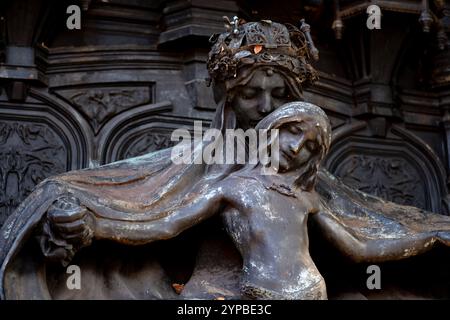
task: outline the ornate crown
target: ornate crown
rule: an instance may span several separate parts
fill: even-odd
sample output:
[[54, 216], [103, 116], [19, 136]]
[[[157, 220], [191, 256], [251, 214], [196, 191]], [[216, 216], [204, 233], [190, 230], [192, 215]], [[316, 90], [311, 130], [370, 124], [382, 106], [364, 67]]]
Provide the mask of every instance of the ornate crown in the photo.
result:
[[295, 75], [296, 81], [301, 87], [304, 83], [311, 84], [318, 78], [316, 72], [309, 62], [311, 58], [318, 61], [318, 51], [315, 47], [310, 35], [310, 26], [301, 20], [300, 29], [290, 24], [285, 25], [268, 20], [246, 23], [236, 17], [231, 21], [225, 16], [227, 32], [213, 35], [210, 40], [213, 45], [208, 58], [207, 65], [210, 77], [216, 81], [224, 81], [237, 76], [237, 71], [240, 67], [248, 65], [266, 65], [271, 64], [282, 68]]

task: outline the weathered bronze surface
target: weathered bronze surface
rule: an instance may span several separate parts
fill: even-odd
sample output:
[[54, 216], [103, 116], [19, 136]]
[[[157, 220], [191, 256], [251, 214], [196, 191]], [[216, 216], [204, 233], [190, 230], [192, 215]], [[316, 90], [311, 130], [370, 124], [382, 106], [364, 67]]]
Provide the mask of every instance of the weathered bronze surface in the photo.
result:
[[[0, 293], [2, 298], [92, 298], [96, 299], [115, 298], [170, 299], [179, 297], [192, 298], [240, 298], [323, 299], [327, 297], [325, 281], [309, 255], [307, 225], [309, 217], [338, 250], [357, 262], [378, 262], [402, 259], [430, 250], [436, 242], [450, 246], [450, 218], [411, 207], [394, 204], [349, 188], [318, 165], [330, 147], [331, 129], [325, 113], [315, 105], [294, 101], [303, 100], [302, 86], [311, 83], [316, 75], [308, 61], [315, 51], [308, 35], [294, 28], [266, 21], [239, 25], [217, 38], [208, 64], [218, 106], [212, 127], [221, 130], [239, 128], [280, 128], [280, 148], [293, 153], [280, 161], [280, 172], [268, 176], [260, 175], [260, 166], [208, 165], [174, 165], [170, 158], [171, 148], [92, 169], [74, 171], [44, 180], [7, 220], [0, 232]], [[161, 256], [165, 240], [174, 238], [215, 215], [220, 215], [227, 230], [240, 254], [241, 261], [230, 253], [230, 269], [219, 268], [206, 274], [200, 260], [205, 251], [214, 250], [205, 246], [180, 296], [174, 291]], [[65, 286], [65, 267], [70, 263], [78, 264], [83, 271], [82, 290], [70, 291]], [[299, 142], [294, 151], [290, 148], [293, 140]], [[299, 47], [294, 40], [301, 36], [302, 41]], [[208, 287], [200, 279], [210, 280]]]

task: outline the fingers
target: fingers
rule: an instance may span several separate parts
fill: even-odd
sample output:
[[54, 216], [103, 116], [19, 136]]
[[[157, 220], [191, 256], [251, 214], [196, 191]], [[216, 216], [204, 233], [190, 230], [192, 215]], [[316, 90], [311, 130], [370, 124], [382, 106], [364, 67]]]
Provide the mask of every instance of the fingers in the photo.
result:
[[79, 206], [77, 206], [77, 207], [66, 210], [55, 207], [51, 208], [48, 212], [48, 216], [49, 220], [57, 224], [62, 223], [68, 223], [83, 219], [83, 218], [86, 214], [88, 210], [86, 208]]
[[72, 242], [81, 241], [89, 237], [90, 233], [90, 228], [85, 220], [79, 220], [81, 221], [70, 222], [72, 223], [56, 224], [54, 226], [55, 228], [62, 237], [68, 241]]
[[54, 231], [57, 236], [71, 243], [87, 243], [92, 236], [92, 229], [90, 223], [91, 219], [88, 213], [90, 211], [85, 207], [80, 205], [80, 203], [77, 199], [68, 197], [57, 199], [49, 209], [47, 213], [47, 219], [49, 227]]
[[54, 224], [55, 229], [56, 229], [61, 233], [71, 234], [75, 234], [83, 231], [86, 227], [86, 222], [83, 220], [76, 220], [76, 221], [65, 223], [60, 223]]
[[80, 243], [89, 242], [85, 240], [88, 240], [91, 236], [92, 232], [91, 227], [87, 221], [88, 217], [84, 216], [82, 220], [75, 221], [66, 223], [52, 223], [53, 229], [58, 233], [60, 237], [71, 243]]
[[87, 229], [86, 229], [82, 231], [74, 234], [65, 234], [64, 236], [67, 242], [74, 244], [80, 244], [84, 246], [85, 245], [89, 244], [91, 240], [91, 234], [89, 230]]

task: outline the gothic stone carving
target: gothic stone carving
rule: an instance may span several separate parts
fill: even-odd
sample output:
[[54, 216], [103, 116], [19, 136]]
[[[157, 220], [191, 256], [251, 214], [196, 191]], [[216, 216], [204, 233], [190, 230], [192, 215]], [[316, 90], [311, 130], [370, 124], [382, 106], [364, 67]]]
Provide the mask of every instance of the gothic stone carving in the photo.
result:
[[383, 157], [371, 155], [352, 155], [344, 160], [337, 173], [343, 180], [347, 184], [367, 193], [378, 196], [384, 199], [401, 204], [410, 205], [425, 209], [426, 200], [425, 197], [426, 191], [425, 186], [421, 183], [419, 174], [415, 168], [403, 158], [394, 156], [390, 157]]
[[63, 172], [67, 170], [67, 165], [63, 159], [66, 159], [64, 146], [61, 139], [48, 127], [44, 125], [16, 121], [12, 122], [2, 121], [0, 124], [0, 226], [6, 218], [16, 207], [32, 190], [36, 185], [44, 179], [55, 174]]
[[94, 87], [79, 89], [58, 90], [57, 93], [74, 105], [80, 112], [84, 114], [89, 121], [95, 132], [97, 134], [104, 123], [112, 117], [127, 109], [151, 102], [153, 98], [152, 89], [150, 86], [135, 87], [129, 87], [117, 85], [112, 87]]
[[119, 158], [118, 160], [130, 158], [142, 155], [151, 152], [167, 148], [172, 146], [176, 143], [170, 140], [171, 134], [168, 130], [153, 130], [144, 133], [131, 142], [126, 144], [119, 154]]
[[362, 191], [396, 203], [415, 206], [429, 211], [442, 212], [441, 195], [441, 189], [442, 179], [431, 160], [418, 149], [407, 141], [398, 140], [356, 137], [346, 137], [336, 141], [326, 161], [326, 167], [337, 176], [341, 177], [346, 184]]

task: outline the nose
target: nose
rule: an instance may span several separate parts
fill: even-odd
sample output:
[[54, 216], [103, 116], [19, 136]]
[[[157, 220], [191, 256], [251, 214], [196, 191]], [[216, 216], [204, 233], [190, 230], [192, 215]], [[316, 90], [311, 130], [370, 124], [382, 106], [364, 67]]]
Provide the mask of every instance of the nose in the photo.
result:
[[260, 113], [267, 114], [273, 111], [273, 103], [271, 95], [269, 92], [265, 92], [262, 96], [259, 102], [258, 109], [258, 110]]
[[289, 145], [290, 150], [295, 154], [298, 154], [303, 144], [303, 139], [294, 139]]

